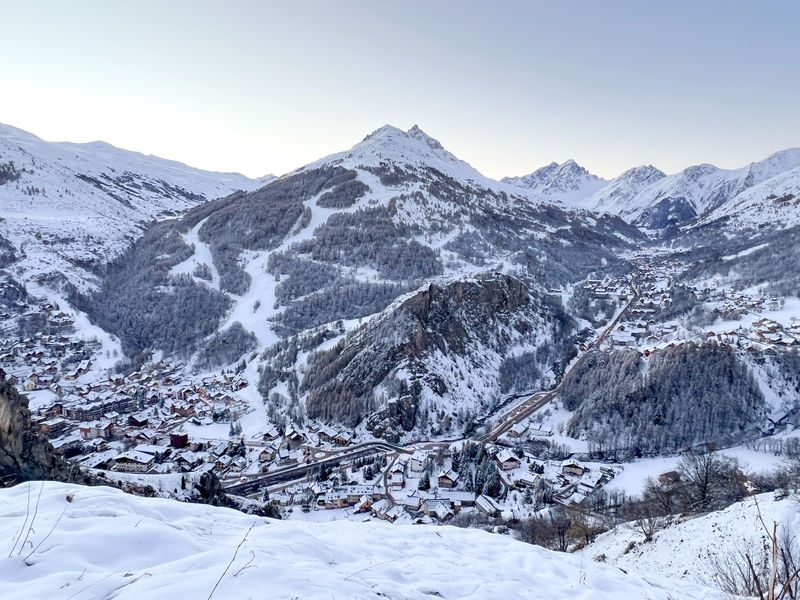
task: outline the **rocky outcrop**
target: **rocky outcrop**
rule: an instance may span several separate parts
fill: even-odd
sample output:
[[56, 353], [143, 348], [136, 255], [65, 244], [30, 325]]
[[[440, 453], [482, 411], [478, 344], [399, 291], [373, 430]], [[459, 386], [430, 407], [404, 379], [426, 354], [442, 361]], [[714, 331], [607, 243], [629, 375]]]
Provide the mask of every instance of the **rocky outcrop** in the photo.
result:
[[[401, 299], [328, 351], [316, 353], [309, 358], [300, 391], [305, 392], [308, 417], [354, 426], [363, 421], [376, 436], [395, 441], [414, 428], [432, 427], [450, 430], [448, 423], [461, 413], [462, 426], [468, 410], [472, 415], [480, 415], [491, 409], [500, 395], [499, 368], [515, 348], [536, 348], [550, 343], [557, 329], [570, 329], [573, 325], [558, 303], [533, 290], [522, 280], [501, 273], [489, 273], [483, 276], [451, 281], [445, 284], [427, 284], [413, 294]], [[552, 350], [541, 350], [543, 358]]]
[[55, 453], [47, 438], [35, 431], [31, 426], [31, 418], [27, 400], [6, 380], [4, 371], [0, 370], [0, 486], [6, 486], [29, 480], [53, 480], [68, 481], [70, 477], [69, 465]]

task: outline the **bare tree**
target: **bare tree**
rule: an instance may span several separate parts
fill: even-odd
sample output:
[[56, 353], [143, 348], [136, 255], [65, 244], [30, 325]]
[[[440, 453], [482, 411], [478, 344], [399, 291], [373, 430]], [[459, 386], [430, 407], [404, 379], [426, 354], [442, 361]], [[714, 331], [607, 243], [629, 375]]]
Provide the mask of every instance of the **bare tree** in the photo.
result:
[[683, 498], [689, 509], [700, 511], [710, 510], [723, 507], [733, 501], [743, 498], [746, 494], [739, 478], [738, 462], [734, 459], [719, 454], [715, 452], [701, 452], [686, 453], [678, 466], [677, 470], [683, 483], [681, 487]]
[[677, 511], [679, 486], [677, 482], [673, 483], [667, 483], [648, 477], [646, 481], [643, 494], [643, 498], [657, 506], [659, 511], [665, 515], [672, 514]]
[[631, 529], [642, 534], [645, 542], [651, 541], [655, 533], [666, 526], [667, 522], [667, 517], [659, 505], [646, 498], [630, 504], [627, 508], [628, 515], [631, 519], [628, 525]]
[[724, 592], [739, 596], [756, 597], [760, 600], [796, 600], [800, 594], [800, 553], [794, 532], [784, 525], [778, 534], [778, 522], [773, 522], [771, 527], [767, 524], [756, 501], [759, 522], [764, 532], [763, 543], [748, 545], [741, 543], [730, 553], [714, 560], [710, 566], [716, 584]]

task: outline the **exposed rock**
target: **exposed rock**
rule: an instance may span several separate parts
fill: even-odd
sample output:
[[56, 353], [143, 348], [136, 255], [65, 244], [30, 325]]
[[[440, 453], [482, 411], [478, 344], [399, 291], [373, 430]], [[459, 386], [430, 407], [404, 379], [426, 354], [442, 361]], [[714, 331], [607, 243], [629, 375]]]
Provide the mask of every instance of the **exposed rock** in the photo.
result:
[[31, 419], [27, 398], [21, 395], [5, 378], [5, 372], [0, 369], [0, 486], [6, 486], [29, 480], [51, 480], [70, 481], [70, 467], [64, 460], [57, 456], [47, 438], [34, 430], [31, 425]]

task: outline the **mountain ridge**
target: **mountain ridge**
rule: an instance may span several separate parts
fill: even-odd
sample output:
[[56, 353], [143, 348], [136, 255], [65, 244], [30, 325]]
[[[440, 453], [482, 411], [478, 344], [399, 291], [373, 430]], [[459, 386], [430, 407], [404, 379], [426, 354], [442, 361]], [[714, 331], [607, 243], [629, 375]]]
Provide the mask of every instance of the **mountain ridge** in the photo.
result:
[[104, 142], [80, 144], [69, 142], [49, 142], [15, 127], [0, 124], [0, 211], [4, 220], [0, 223], [0, 236], [15, 248], [16, 262], [12, 270], [22, 281], [70, 279], [84, 287], [96, 285], [96, 269], [110, 258], [117, 255], [153, 221], [177, 214], [193, 206], [240, 189], [252, 189], [272, 180], [272, 176], [252, 180], [236, 173], [214, 173], [193, 168], [178, 162], [121, 149]]

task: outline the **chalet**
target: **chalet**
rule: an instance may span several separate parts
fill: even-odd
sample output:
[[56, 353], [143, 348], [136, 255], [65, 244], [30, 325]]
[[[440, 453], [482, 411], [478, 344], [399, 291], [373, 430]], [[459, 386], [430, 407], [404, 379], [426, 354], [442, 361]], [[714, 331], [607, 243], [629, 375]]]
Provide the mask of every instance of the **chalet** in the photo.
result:
[[25, 381], [23, 385], [24, 391], [33, 391], [39, 389], [39, 376], [33, 372]]
[[334, 438], [334, 442], [339, 445], [345, 446], [350, 444], [352, 442], [353, 436], [351, 433], [344, 431], [339, 431]]
[[273, 425], [269, 425], [264, 431], [262, 435], [263, 441], [272, 441], [278, 438], [280, 434], [277, 428]]
[[433, 491], [433, 495], [427, 494], [428, 497], [444, 499], [450, 502], [454, 508], [458, 506], [471, 507], [475, 505], [475, 493], [470, 491], [464, 491], [452, 489], [438, 489]]
[[92, 421], [94, 422], [84, 423], [79, 426], [79, 432], [81, 437], [85, 440], [96, 438], [109, 439], [113, 433], [114, 427], [113, 423], [109, 421]]
[[370, 496], [364, 495], [355, 504], [353, 509], [353, 513], [357, 514], [370, 511], [373, 505], [374, 501]]
[[328, 490], [318, 501], [318, 505], [328, 509], [343, 508], [348, 506], [347, 494], [340, 490]]
[[118, 424], [120, 417], [120, 413], [112, 410], [107, 412], [102, 415], [103, 420], [109, 421], [115, 424]]
[[171, 446], [177, 449], [185, 448], [188, 444], [188, 434], [184, 432], [175, 432], [170, 434], [170, 446]]
[[493, 498], [483, 494], [476, 498], [475, 506], [478, 511], [491, 517], [499, 517], [502, 511], [501, 507], [497, 503]]
[[138, 472], [143, 473], [148, 471], [153, 466], [155, 459], [152, 455], [140, 452], [132, 451], [128, 451], [117, 456], [114, 461], [115, 469], [119, 471], [130, 472]]
[[291, 450], [295, 449], [302, 445], [306, 441], [303, 435], [296, 430], [293, 425], [289, 425], [286, 429], [284, 433], [284, 442], [288, 447]]
[[582, 476], [586, 470], [582, 464], [578, 461], [574, 459], [566, 459], [561, 464], [561, 469], [562, 473], [574, 475], [578, 476]]
[[383, 499], [373, 503], [371, 510], [372, 514], [376, 517], [390, 522], [394, 522], [405, 514], [404, 509], [400, 506], [393, 505], [389, 500]]
[[176, 414], [182, 417], [191, 417], [194, 413], [194, 409], [193, 405], [187, 402], [176, 402], [171, 405], [170, 409], [171, 413]]
[[448, 489], [452, 489], [457, 485], [459, 474], [451, 469], [446, 471], [442, 472], [438, 475], [438, 487]]
[[140, 413], [136, 413], [138, 414], [129, 415], [127, 421], [129, 426], [138, 427], [148, 427], [149, 424], [147, 415]]
[[603, 483], [603, 474], [598, 470], [591, 471], [587, 471], [582, 475], [581, 479], [578, 483], [578, 491], [586, 495], [590, 494], [601, 487]]
[[520, 459], [515, 454], [505, 448], [495, 458], [495, 459], [502, 470], [507, 471], [521, 467]]
[[63, 403], [59, 402], [55, 402], [44, 410], [44, 414], [52, 417], [57, 416], [61, 416], [63, 413]]
[[410, 456], [409, 465], [412, 472], [419, 473], [424, 472], [430, 463], [430, 458], [427, 452], [423, 450], [417, 450]]
[[397, 496], [393, 497], [394, 502], [399, 506], [401, 506], [405, 509], [414, 512], [420, 510], [422, 503], [422, 499], [416, 490], [413, 492], [403, 496]]
[[71, 456], [82, 450], [82, 441], [80, 436], [76, 434], [71, 434], [67, 436], [53, 441], [52, 445], [56, 453], [67, 456]]
[[427, 516], [434, 517], [443, 522], [453, 517], [455, 514], [450, 501], [446, 499], [434, 498], [428, 498], [423, 503], [423, 511]]
[[552, 425], [546, 425], [539, 423], [533, 423], [530, 427], [528, 431], [529, 435], [539, 437], [548, 437], [553, 435]]
[[261, 447], [258, 451], [258, 458], [259, 462], [269, 462], [273, 460], [276, 456], [277, 452], [276, 448], [270, 446]]
[[291, 465], [299, 463], [299, 458], [296, 452], [292, 452], [285, 448], [281, 448], [278, 453], [278, 459], [281, 465]]
[[101, 469], [108, 469], [113, 463], [114, 459], [117, 455], [117, 450], [106, 450], [100, 452], [94, 453], [85, 458], [80, 461], [80, 464], [88, 468]]
[[216, 459], [213, 469], [218, 472], [224, 471], [231, 467], [233, 461], [233, 457], [228, 455], [224, 455]]
[[195, 392], [191, 387], [180, 387], [175, 391], [174, 395], [175, 399], [180, 400], [188, 400], [190, 396]]
[[151, 442], [156, 439], [157, 434], [154, 430], [150, 429], [135, 429], [130, 431], [126, 434], [126, 438], [132, 439], [135, 443], [147, 443]]
[[572, 506], [578, 506], [582, 504], [586, 497], [582, 492], [575, 491], [570, 494], [562, 497], [556, 495], [554, 498], [555, 502], [569, 507]]
[[402, 489], [405, 484], [405, 470], [403, 465], [397, 462], [394, 463], [389, 471], [389, 486], [393, 489]]
[[225, 442], [220, 442], [216, 444], [216, 445], [209, 449], [209, 453], [212, 457], [216, 458], [222, 456], [227, 452], [228, 444]]
[[53, 437], [61, 434], [69, 427], [70, 423], [65, 419], [56, 417], [56, 418], [49, 419], [42, 422], [39, 427], [41, 432], [49, 437]]
[[341, 489], [346, 495], [348, 504], [353, 505], [360, 501], [361, 498], [366, 497], [376, 500], [381, 497], [381, 493], [374, 485], [349, 485], [341, 487]]
[[203, 456], [200, 452], [182, 451], [175, 456], [173, 461], [177, 469], [182, 472], [188, 472], [193, 470], [201, 465], [203, 461]]
[[317, 434], [319, 439], [324, 442], [328, 443], [333, 442], [336, 435], [336, 433], [332, 428], [322, 426], [319, 430]]
[[507, 434], [509, 438], [519, 439], [524, 436], [524, 435], [528, 429], [528, 425], [524, 423], [515, 423], [512, 427]]

